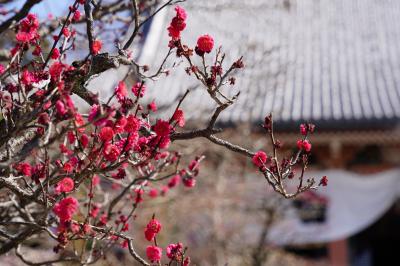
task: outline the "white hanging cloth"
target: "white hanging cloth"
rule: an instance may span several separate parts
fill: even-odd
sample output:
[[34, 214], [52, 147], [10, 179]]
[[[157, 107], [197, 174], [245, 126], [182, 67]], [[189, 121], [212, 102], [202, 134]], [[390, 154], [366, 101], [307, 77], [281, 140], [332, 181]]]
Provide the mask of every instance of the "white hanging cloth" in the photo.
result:
[[361, 231], [369, 226], [379, 219], [392, 205], [400, 195], [400, 169], [394, 169], [389, 171], [368, 175], [362, 175], [341, 170], [335, 170], [316, 172], [310, 172], [308, 176], [328, 176], [329, 182], [327, 187], [319, 188], [316, 193], [322, 198], [326, 200], [327, 207], [325, 221], [323, 222], [311, 222], [305, 223], [300, 218], [297, 211], [293, 209], [288, 210], [284, 215], [284, 218], [278, 220], [270, 230], [269, 241], [277, 245], [298, 244], [305, 244], [329, 242], [349, 237]]

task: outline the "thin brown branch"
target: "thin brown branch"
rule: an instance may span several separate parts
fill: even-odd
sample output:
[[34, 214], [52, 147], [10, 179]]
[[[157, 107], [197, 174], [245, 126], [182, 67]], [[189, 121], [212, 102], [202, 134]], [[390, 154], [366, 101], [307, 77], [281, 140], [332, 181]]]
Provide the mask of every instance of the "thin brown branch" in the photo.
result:
[[40, 197], [38, 198], [34, 197], [33, 193], [23, 189], [20, 186], [17, 182], [16, 179], [20, 178], [18, 177], [9, 177], [11, 178], [4, 177], [0, 177], [0, 186], [6, 187], [21, 198], [27, 200], [32, 200], [41, 204], [45, 204], [45, 203], [44, 199]]
[[81, 261], [77, 258], [74, 258], [68, 257], [51, 260], [39, 262], [34, 262], [30, 261], [24, 257], [20, 250], [21, 245], [18, 245], [15, 249], [15, 253], [18, 258], [24, 263], [31, 266], [50, 265], [54, 263], [67, 262], [79, 262]]
[[[119, 237], [123, 239], [128, 241], [128, 245], [129, 251], [133, 258], [141, 264], [141, 265], [150, 266], [150, 264], [146, 262], [143, 258], [141, 258], [135, 250], [133, 244], [133, 239], [122, 234], [118, 232], [116, 232], [107, 228], [104, 228], [95, 226], [91, 226], [91, 229], [94, 231], [105, 234], [106, 235], [114, 235]], [[78, 223], [81, 224], [83, 226], [84, 224], [82, 223]]]
[[44, 63], [42, 68], [45, 69], [47, 65], [51, 58], [51, 56], [59, 41], [60, 40], [63, 33], [64, 28], [66, 27], [72, 14], [72, 10], [73, 10], [77, 7], [78, 3], [78, 1], [76, 0], [73, 5], [73, 8], [70, 9], [67, 16], [66, 20], [63, 24], [56, 39], [53, 43], [52, 47]]
[[131, 0], [134, 4], [134, 14], [135, 18], [134, 20], [135, 24], [134, 29], [131, 35], [128, 40], [123, 47], [123, 51], [129, 48], [133, 42], [135, 38], [139, 32], [140, 28], [144, 25], [157, 14], [162, 10], [168, 6], [174, 4], [181, 2], [183, 2], [186, 0], [179, 0], [173, 1], [175, 0], [170, 0], [168, 1], [156, 10], [156, 11], [141, 22], [139, 24], [139, 15], [140, 15], [138, 10], [136, 0]]
[[19, 245], [21, 243], [27, 239], [29, 237], [35, 234], [39, 233], [44, 230], [41, 229], [41, 228], [34, 227], [36, 228], [30, 227], [29, 227], [23, 231], [14, 237], [15, 238], [11, 240], [4, 243], [3, 244], [0, 248], [0, 255], [2, 255], [8, 252]]
[[169, 121], [170, 125], [172, 123], [174, 114], [175, 114], [181, 105], [185, 98], [186, 98], [190, 91], [188, 88], [186, 91], [180, 99], [174, 111], [174, 112]]
[[217, 128], [211, 129], [207, 128], [205, 129], [195, 130], [184, 132], [176, 132], [171, 135], [170, 138], [172, 141], [179, 140], [188, 140], [201, 137], [205, 137], [218, 133], [220, 133], [224, 130], [220, 129], [215, 129]]
[[89, 45], [89, 49], [90, 53], [93, 53], [93, 44], [94, 40], [93, 25], [93, 17], [92, 13], [91, 0], [86, 0], [84, 6], [85, 13], [86, 29], [88, 40]]
[[132, 0], [133, 9], [134, 21], [134, 28], [132, 33], [130, 37], [123, 47], [124, 50], [128, 49], [132, 43], [134, 39], [137, 35], [139, 31], [140, 27], [139, 14], [139, 10], [137, 2], [137, 0]]
[[232, 151], [239, 153], [248, 157], [253, 157], [255, 153], [249, 150], [238, 145], [233, 144], [227, 141], [216, 137], [217, 136], [212, 135], [205, 137], [208, 139], [212, 142], [216, 144], [224, 147]]

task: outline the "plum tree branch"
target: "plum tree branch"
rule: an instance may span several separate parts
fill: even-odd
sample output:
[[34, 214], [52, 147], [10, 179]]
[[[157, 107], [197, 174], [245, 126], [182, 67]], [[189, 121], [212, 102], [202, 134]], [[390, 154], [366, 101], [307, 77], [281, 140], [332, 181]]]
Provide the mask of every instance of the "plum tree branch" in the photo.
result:
[[89, 49], [90, 53], [93, 53], [94, 31], [93, 33], [93, 18], [91, 4], [91, 0], [86, 0], [84, 6], [85, 14], [86, 26], [87, 38], [88, 36]]

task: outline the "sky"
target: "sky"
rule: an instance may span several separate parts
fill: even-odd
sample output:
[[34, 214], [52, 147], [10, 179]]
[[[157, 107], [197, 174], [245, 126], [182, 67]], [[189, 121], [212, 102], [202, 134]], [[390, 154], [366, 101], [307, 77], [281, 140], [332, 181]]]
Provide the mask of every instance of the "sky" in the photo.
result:
[[[36, 14], [43, 18], [47, 16], [50, 12], [51, 13], [55, 16], [59, 16], [65, 14], [66, 10], [67, 10], [68, 4], [72, 4], [74, 0], [44, 0], [40, 3], [34, 6], [31, 10], [31, 12]], [[21, 8], [25, 1], [26, 0], [17, 0], [12, 2], [9, 6], [16, 7], [19, 9]]]
[[58, 0], [44, 0], [42, 4], [39, 4], [35, 6], [34, 12], [39, 14], [40, 15], [48, 15], [48, 13], [53, 13], [53, 15], [58, 16], [64, 14], [67, 8], [67, 1], [63, 0], [62, 1]]

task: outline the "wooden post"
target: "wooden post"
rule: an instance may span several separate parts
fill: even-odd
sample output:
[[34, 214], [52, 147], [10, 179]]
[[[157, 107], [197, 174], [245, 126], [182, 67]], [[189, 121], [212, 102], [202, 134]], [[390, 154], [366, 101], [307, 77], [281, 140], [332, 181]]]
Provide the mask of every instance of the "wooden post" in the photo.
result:
[[[342, 239], [336, 241], [330, 242], [328, 246], [329, 254], [330, 265], [335, 266], [349, 266], [348, 250], [347, 239]], [[343, 150], [342, 143], [337, 139], [333, 139], [330, 145], [330, 163], [329, 168], [344, 168], [346, 163], [343, 154]]]
[[347, 239], [341, 239], [343, 240], [339, 240], [331, 242], [328, 245], [329, 256], [330, 264], [332, 266], [349, 266], [348, 247], [347, 243]]

